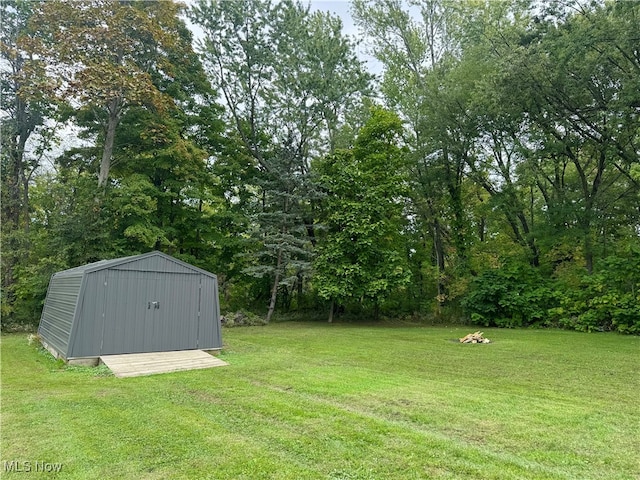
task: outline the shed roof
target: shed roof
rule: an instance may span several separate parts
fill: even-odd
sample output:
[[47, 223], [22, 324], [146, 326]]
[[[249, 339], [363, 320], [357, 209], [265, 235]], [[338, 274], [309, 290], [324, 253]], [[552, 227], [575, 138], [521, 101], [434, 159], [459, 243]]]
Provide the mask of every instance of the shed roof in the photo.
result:
[[123, 265], [128, 263], [141, 261], [153, 257], [161, 257], [169, 261], [177, 264], [185, 268], [210, 277], [217, 278], [216, 275], [158, 251], [153, 251], [143, 254], [130, 256], [107, 260], [103, 260], [96, 262], [87, 264], [61, 271], [56, 273], [55, 276], [71, 276], [82, 275]]

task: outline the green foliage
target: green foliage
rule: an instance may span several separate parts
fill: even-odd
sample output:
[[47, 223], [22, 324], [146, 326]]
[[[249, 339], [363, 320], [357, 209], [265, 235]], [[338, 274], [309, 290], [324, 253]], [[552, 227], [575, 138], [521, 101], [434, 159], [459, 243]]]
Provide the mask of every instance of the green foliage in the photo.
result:
[[[516, 2], [353, 0], [353, 14], [383, 69], [378, 92], [371, 92], [371, 78], [357, 54], [358, 43], [343, 33], [341, 19], [296, 0], [193, 1], [186, 14], [203, 29], [199, 55], [192, 49], [192, 36], [181, 15], [186, 7], [175, 2], [32, 1], [6, 0], [0, 6], [5, 25], [0, 35], [2, 101], [0, 116], [2, 325], [35, 325], [50, 276], [53, 271], [94, 261], [159, 249], [218, 274], [224, 309], [287, 312], [296, 309], [324, 310], [328, 300], [355, 315], [433, 314], [441, 320], [457, 316], [461, 307], [476, 324], [505, 326], [538, 325], [639, 334], [637, 241], [640, 228], [640, 193], [637, 28], [640, 11], [639, 2], [585, 2], [577, 9], [565, 2]], [[69, 138], [55, 139], [55, 125], [64, 125]], [[372, 108], [372, 95], [394, 111]]]
[[118, 189], [113, 190], [111, 200], [115, 215], [116, 226], [129, 241], [131, 250], [154, 248], [159, 241], [164, 244], [168, 243], [163, 231], [155, 225], [157, 205], [154, 186], [146, 175], [134, 174], [125, 178]]
[[597, 266], [597, 272], [590, 274], [582, 267], [558, 269], [554, 279], [546, 279], [541, 270], [522, 265], [506, 264], [499, 268], [486, 271], [471, 282], [469, 291], [462, 301], [463, 307], [473, 322], [488, 326], [504, 326], [508, 327], [533, 325], [556, 326], [583, 331], [615, 331], [634, 334], [640, 333], [640, 250], [637, 245], [631, 245], [622, 252], [607, 257]]
[[38, 326], [50, 278], [55, 273], [68, 267], [60, 255], [54, 254], [35, 259], [34, 263], [17, 266], [14, 274], [16, 280], [11, 292], [15, 298], [10, 315], [3, 317], [2, 330], [10, 330], [19, 325], [35, 330]]
[[404, 153], [398, 145], [402, 134], [402, 124], [395, 114], [376, 107], [372, 111], [371, 117], [359, 133], [353, 149], [349, 151], [340, 151], [317, 163], [319, 182], [326, 194], [323, 204], [325, 215], [322, 221], [327, 232], [321, 237], [316, 258], [314, 283], [321, 298], [341, 303], [350, 299], [367, 299], [377, 304], [395, 290], [407, 284], [410, 278], [410, 271], [406, 262], [406, 247], [402, 236], [404, 204], [403, 194], [407, 179]]
[[470, 317], [472, 322], [488, 326], [508, 327], [512, 328], [544, 323], [547, 316], [547, 311], [553, 299], [553, 291], [548, 287], [538, 269], [522, 264], [506, 264], [497, 269], [488, 270], [472, 280], [468, 292], [461, 303], [465, 311]]
[[584, 331], [604, 331], [615, 330], [623, 333], [640, 334], [640, 248], [636, 245], [631, 245], [623, 255], [613, 255], [604, 259], [597, 273], [590, 275], [583, 275], [574, 286], [568, 285], [566, 279], [559, 279], [557, 294], [560, 305], [550, 311], [552, 321], [563, 327]]
[[359, 104], [370, 79], [356, 55], [351, 40], [342, 33], [340, 20], [328, 13], [311, 13], [309, 7], [296, 0], [277, 2], [254, 0], [223, 2], [200, 0], [189, 11], [191, 19], [204, 30], [203, 40], [199, 42], [204, 65], [213, 84], [225, 98], [229, 125], [244, 147], [241, 154], [252, 157], [256, 171], [252, 182], [254, 203], [248, 214], [250, 221], [246, 232], [259, 247], [239, 256], [245, 263], [242, 273], [255, 279], [254, 287], [264, 286], [263, 278], [270, 280], [267, 320], [271, 318], [281, 292], [290, 298], [290, 291], [308, 282], [315, 234], [314, 215], [317, 193], [309, 174], [311, 159], [334, 149], [338, 133], [350, 112]]
[[[20, 247], [3, 261], [3, 284], [2, 309], [7, 319], [31, 325], [38, 321], [49, 275], [55, 271], [93, 261], [158, 249], [189, 257], [189, 261], [210, 270], [215, 263], [215, 252], [211, 247], [211, 211], [203, 207], [214, 178], [207, 168], [205, 146], [212, 154], [219, 147], [222, 125], [219, 119], [220, 109], [211, 101], [212, 93], [199, 60], [191, 46], [191, 35], [178, 15], [180, 6], [172, 2], [103, 5], [99, 2], [84, 2], [84, 9], [71, 7], [63, 2], [32, 3], [37, 18], [49, 20], [24, 31], [19, 40], [31, 51], [38, 51], [51, 62], [51, 69], [70, 82], [51, 83], [52, 90], [43, 87], [40, 97], [34, 91], [45, 79], [37, 76], [38, 58], [26, 63], [24, 75], [30, 79], [29, 88], [21, 91], [29, 100], [53, 103], [58, 93], [70, 102], [55, 120], [75, 123], [80, 141], [57, 156], [52, 170], [21, 180], [29, 191], [29, 217]], [[106, 126], [113, 113], [118, 124], [109, 157], [111, 181], [107, 189], [96, 189], [96, 181]], [[19, 236], [16, 229], [3, 235], [3, 250]], [[42, 153], [29, 146], [25, 160], [33, 169], [31, 156]], [[57, 42], [52, 40], [59, 28], [68, 32]], [[104, 47], [113, 52], [113, 56], [104, 57], [100, 52]], [[18, 224], [9, 226], [3, 209], [3, 226], [18, 229]], [[102, 59], [97, 63], [91, 60], [99, 52]], [[19, 175], [26, 177], [32, 174], [24, 168]], [[3, 191], [12, 180], [3, 178]], [[84, 69], [69, 68], [69, 64], [82, 65]], [[73, 35], [84, 35], [81, 42]], [[119, 98], [119, 107], [112, 104]]]
[[[92, 117], [93, 128], [99, 136], [102, 150], [98, 180], [99, 187], [105, 186], [110, 177], [115, 135], [123, 116], [132, 108], [143, 108], [161, 114], [175, 106], [175, 100], [184, 100], [183, 90], [189, 91], [194, 84], [177, 63], [191, 66], [189, 75], [200, 75], [197, 84], [205, 86], [204, 76], [191, 46], [191, 37], [179, 15], [181, 6], [174, 2], [106, 2], [86, 0], [73, 5], [63, 1], [41, 2], [30, 20], [37, 28], [37, 32], [28, 42], [30, 54], [28, 65], [31, 75], [26, 94], [31, 98], [45, 92], [51, 102], [60, 104]], [[176, 79], [182, 86], [176, 88]]]
[[259, 326], [266, 325], [267, 323], [264, 317], [259, 316], [251, 312], [244, 310], [238, 310], [240, 311], [226, 313], [221, 319], [222, 326], [229, 328], [231, 327], [252, 326]]

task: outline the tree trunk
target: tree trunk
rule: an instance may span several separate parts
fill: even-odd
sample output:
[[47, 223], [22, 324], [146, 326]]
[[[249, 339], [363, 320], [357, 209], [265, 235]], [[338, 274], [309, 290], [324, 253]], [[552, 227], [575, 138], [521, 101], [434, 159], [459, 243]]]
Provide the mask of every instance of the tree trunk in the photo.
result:
[[332, 323], [333, 321], [335, 305], [335, 302], [332, 298], [330, 306], [330, 310], [329, 314], [328, 323]]
[[109, 114], [105, 139], [98, 180], [98, 187], [104, 187], [108, 180], [113, 150], [116, 128], [120, 120], [119, 115], [121, 103], [121, 98], [116, 98], [111, 101], [108, 108]]
[[440, 224], [438, 220], [434, 219], [433, 225], [434, 243], [434, 250], [438, 276], [437, 282], [438, 294], [437, 299], [439, 308], [443, 307], [445, 303], [447, 294], [444, 280], [445, 270], [445, 259], [444, 246]]
[[22, 163], [22, 155], [19, 155], [19, 147], [11, 148], [13, 145], [9, 148], [8, 156], [11, 161], [11, 165], [5, 171], [8, 177], [8, 199], [3, 202], [3, 218], [5, 230], [12, 228], [18, 228], [19, 223], [21, 195], [20, 192], [20, 183]]
[[534, 238], [531, 233], [525, 214], [521, 209], [516, 215], [520, 222], [524, 234], [523, 239], [526, 243], [526, 245], [529, 249], [531, 253], [531, 257], [530, 264], [535, 267], [539, 267], [540, 253]]
[[589, 275], [593, 274], [594, 257], [593, 246], [590, 233], [590, 228], [587, 228], [584, 235], [584, 250], [585, 250], [584, 254], [585, 258], [585, 267]]
[[18, 131], [16, 132], [15, 137], [11, 135], [11, 142], [8, 149], [8, 156], [11, 160], [10, 167], [7, 169], [9, 173], [9, 182], [8, 189], [9, 197], [5, 211], [6, 215], [5, 219], [17, 229], [21, 223], [21, 216], [26, 229], [29, 222], [28, 213], [29, 209], [28, 190], [28, 183], [26, 179], [24, 156], [26, 144], [36, 126], [35, 122], [28, 114], [26, 110], [27, 106], [21, 99], [16, 98], [16, 122]]
[[593, 245], [591, 236], [594, 210], [596, 202], [596, 198], [599, 194], [605, 169], [607, 165], [606, 149], [601, 148], [597, 159], [595, 175], [591, 184], [589, 186], [588, 173], [584, 166], [580, 162], [580, 155], [567, 147], [565, 151], [574, 164], [578, 173], [581, 183], [584, 200], [584, 209], [582, 222], [580, 222], [583, 230], [584, 242], [585, 268], [589, 274], [593, 274], [594, 256]]
[[267, 313], [266, 322], [269, 323], [271, 319], [275, 309], [278, 289], [279, 285], [280, 271], [282, 260], [282, 249], [279, 249], [277, 258], [277, 262], [275, 276], [273, 285], [271, 293], [269, 308]]
[[581, 226], [583, 237], [583, 242], [585, 267], [589, 275], [593, 274], [594, 258], [594, 249], [592, 239], [592, 227], [593, 205], [593, 197], [587, 197], [586, 199], [583, 217], [581, 221]]
[[297, 275], [297, 311], [300, 312], [301, 310], [302, 299], [303, 293], [303, 275], [299, 272]]
[[[462, 174], [464, 162], [457, 160], [452, 161], [447, 144], [443, 145], [443, 157], [446, 175], [445, 182], [450, 199], [450, 203], [453, 215], [452, 230], [453, 244], [455, 248], [458, 262], [464, 271], [467, 267], [467, 252], [466, 250], [464, 228], [466, 223], [462, 194]], [[466, 153], [461, 157], [466, 159]]]
[[[28, 232], [30, 222], [29, 213], [29, 202], [28, 177], [25, 171], [25, 164], [24, 155], [27, 142], [40, 121], [40, 117], [35, 117], [27, 113], [27, 104], [16, 95], [15, 102], [15, 122], [17, 130], [6, 134], [9, 139], [7, 147], [7, 156], [10, 162], [5, 171], [7, 177], [6, 185], [3, 181], [2, 188], [7, 189], [7, 198], [2, 201], [0, 206], [2, 213], [2, 224], [5, 232], [16, 231], [21, 227]], [[11, 247], [4, 252], [0, 282], [8, 305], [12, 305], [15, 301], [13, 290], [13, 286], [15, 282], [14, 269], [19, 262], [19, 258]], [[3, 247], [6, 247], [3, 240]]]

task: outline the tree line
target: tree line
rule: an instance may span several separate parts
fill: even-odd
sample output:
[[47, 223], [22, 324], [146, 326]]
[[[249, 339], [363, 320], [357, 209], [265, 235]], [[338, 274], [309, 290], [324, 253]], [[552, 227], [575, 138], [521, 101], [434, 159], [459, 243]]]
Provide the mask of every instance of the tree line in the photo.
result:
[[[364, 43], [344, 34], [339, 17], [294, 0], [199, 0], [193, 3], [93, 0], [76, 2], [7, 0], [1, 6], [2, 307], [3, 328], [37, 324], [51, 273], [78, 265], [157, 249], [218, 274], [223, 311], [249, 309], [271, 319], [276, 312], [320, 312], [333, 321], [334, 315], [427, 317], [509, 327], [530, 325], [640, 333], [640, 312], [640, 3], [623, 1], [479, 2], [472, 0], [352, 0], [351, 9]], [[380, 75], [372, 75], [356, 53], [363, 47], [383, 66]]]

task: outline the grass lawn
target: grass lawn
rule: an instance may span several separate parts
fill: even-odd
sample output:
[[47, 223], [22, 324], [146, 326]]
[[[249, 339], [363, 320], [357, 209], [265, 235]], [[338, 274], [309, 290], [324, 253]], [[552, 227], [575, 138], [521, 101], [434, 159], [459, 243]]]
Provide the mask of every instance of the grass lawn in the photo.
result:
[[[27, 342], [27, 335], [2, 335], [2, 451], [2, 478], [127, 479], [501, 479], [640, 479], [640, 337], [541, 330], [484, 330], [492, 345], [463, 345], [452, 341], [472, 330], [461, 327], [366, 326], [313, 323], [280, 323], [263, 327], [225, 329], [223, 359], [231, 364], [227, 367], [117, 380], [102, 368], [65, 367]], [[34, 472], [43, 463], [62, 463], [60, 473]], [[21, 467], [31, 466], [31, 473], [6, 473], [11, 460]]]

